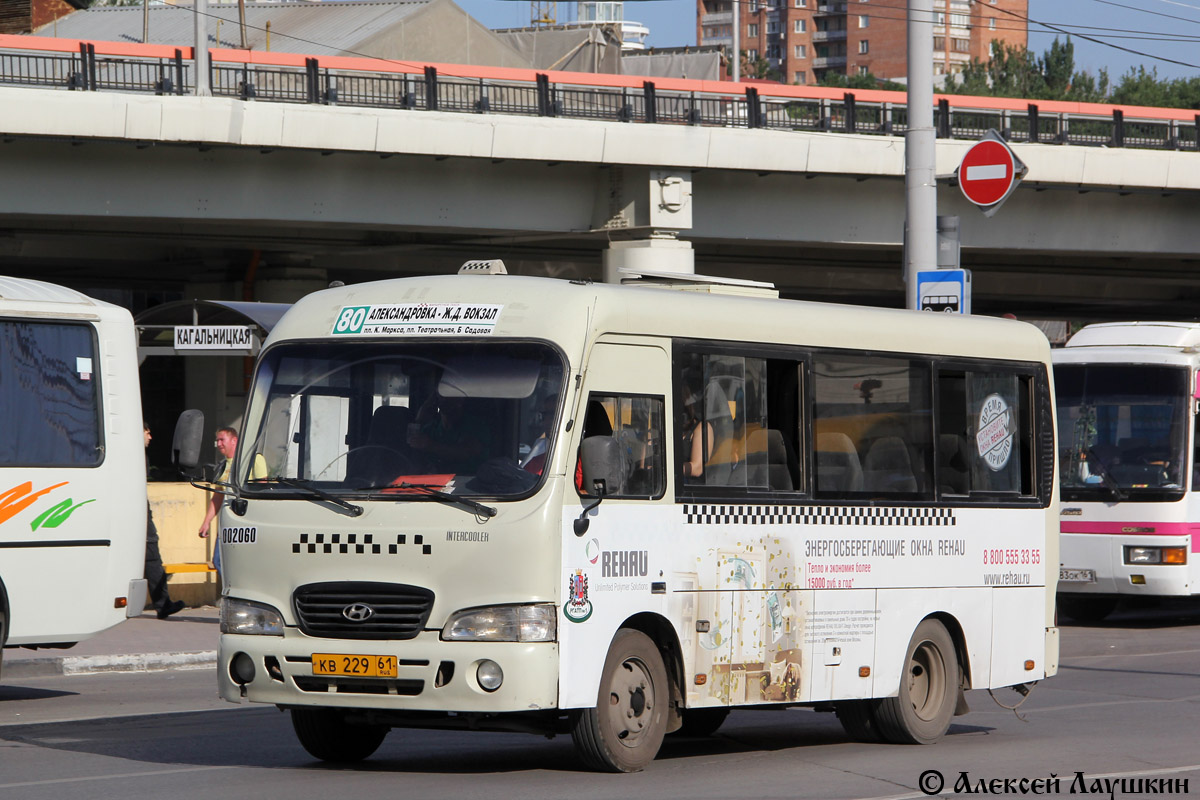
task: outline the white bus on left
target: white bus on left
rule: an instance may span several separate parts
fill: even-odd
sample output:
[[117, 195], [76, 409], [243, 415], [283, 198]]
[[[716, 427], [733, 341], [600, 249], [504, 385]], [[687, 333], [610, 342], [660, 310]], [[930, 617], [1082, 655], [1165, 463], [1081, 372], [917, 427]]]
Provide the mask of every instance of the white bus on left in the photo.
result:
[[34, 280], [0, 277], [0, 419], [4, 420], [4, 436], [0, 438], [0, 643], [5, 647], [69, 647], [142, 612], [146, 598], [146, 582], [143, 578], [147, 514], [143, 433], [134, 324], [128, 311], [66, 288]]

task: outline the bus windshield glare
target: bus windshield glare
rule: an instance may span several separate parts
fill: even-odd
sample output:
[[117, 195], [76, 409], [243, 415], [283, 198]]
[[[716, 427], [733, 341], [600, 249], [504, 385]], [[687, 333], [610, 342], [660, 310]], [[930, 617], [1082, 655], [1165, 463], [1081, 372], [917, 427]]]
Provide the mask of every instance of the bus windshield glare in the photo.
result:
[[1182, 497], [1184, 490], [1185, 443], [1188, 414], [1187, 368], [1172, 366], [1115, 364], [1065, 365], [1055, 366], [1060, 454], [1060, 474], [1064, 500], [1099, 500], [1162, 501]]
[[251, 455], [238, 453], [241, 489], [254, 496], [295, 495], [299, 484], [330, 494], [365, 494], [402, 499], [427, 499], [447, 494], [498, 498], [526, 496], [540, 484], [558, 425], [563, 384], [564, 358], [549, 345], [533, 342], [340, 342], [288, 343], [270, 349], [261, 359], [246, 426]]

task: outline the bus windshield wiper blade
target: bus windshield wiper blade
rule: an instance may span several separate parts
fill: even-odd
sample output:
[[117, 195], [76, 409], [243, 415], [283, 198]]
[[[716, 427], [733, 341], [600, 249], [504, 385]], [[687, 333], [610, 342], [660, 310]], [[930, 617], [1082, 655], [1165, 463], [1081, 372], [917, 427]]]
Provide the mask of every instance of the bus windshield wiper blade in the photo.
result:
[[1098, 474], [1106, 487], [1111, 491], [1117, 502], [1123, 502], [1126, 498], [1120, 488], [1119, 484], [1109, 471], [1107, 467], [1090, 446], [1085, 452], [1089, 457], [1089, 463], [1094, 462], [1098, 468]]
[[432, 485], [417, 483], [402, 482], [395, 488], [408, 489], [413, 489], [423, 492], [428, 496], [437, 498], [448, 503], [463, 505], [481, 515], [490, 518], [497, 515], [497, 509], [467, 498], [447, 493]]
[[306, 493], [306, 498], [311, 500], [320, 499], [338, 506], [349, 511], [351, 515], [357, 517], [364, 513], [363, 507], [349, 502], [343, 499], [312, 486], [307, 481], [280, 477], [275, 477], [274, 481], [300, 490]]

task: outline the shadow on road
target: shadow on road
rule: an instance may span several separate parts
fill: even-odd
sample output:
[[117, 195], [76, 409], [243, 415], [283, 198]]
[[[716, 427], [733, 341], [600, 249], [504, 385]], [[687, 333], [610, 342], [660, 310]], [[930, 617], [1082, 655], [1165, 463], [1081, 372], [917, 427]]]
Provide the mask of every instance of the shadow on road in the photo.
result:
[[[329, 764], [312, 759], [296, 740], [288, 716], [268, 707], [0, 727], [0, 739], [34, 746], [142, 762], [160, 766], [175, 765], [363, 771], [361, 772], [497, 774], [534, 770], [570, 772], [587, 772], [576, 756], [569, 735], [548, 740], [531, 734], [394, 729], [373, 757], [356, 765]], [[658, 758], [664, 760], [833, 746], [862, 746], [850, 742], [833, 714], [798, 710], [736, 711], [715, 735], [707, 737], [667, 736]], [[976, 726], [953, 725], [950, 737], [987, 730]]]

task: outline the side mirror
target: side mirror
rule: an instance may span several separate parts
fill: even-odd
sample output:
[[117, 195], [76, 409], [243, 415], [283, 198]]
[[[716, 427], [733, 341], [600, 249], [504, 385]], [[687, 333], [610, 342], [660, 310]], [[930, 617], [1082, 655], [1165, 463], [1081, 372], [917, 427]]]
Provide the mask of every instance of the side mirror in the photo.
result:
[[[586, 437], [581, 444], [581, 461], [584, 491], [596, 498], [594, 502], [584, 507], [580, 515], [573, 523], [573, 530], [576, 536], [583, 536], [588, 530], [590, 523], [587, 515], [601, 503], [605, 496], [614, 493], [620, 493], [625, 480], [626, 463], [619, 443], [611, 436]], [[589, 493], [587, 487], [592, 487]]]
[[[584, 439], [581, 446], [581, 455], [584, 491], [590, 494], [612, 495], [621, 493], [625, 480], [626, 462], [619, 442], [611, 436], [592, 436]], [[604, 486], [603, 494], [591, 489], [599, 484]]]
[[172, 441], [172, 461], [182, 469], [191, 470], [199, 464], [201, 443], [203, 438], [204, 422], [203, 412], [197, 409], [189, 409], [181, 413], [176, 425]]

